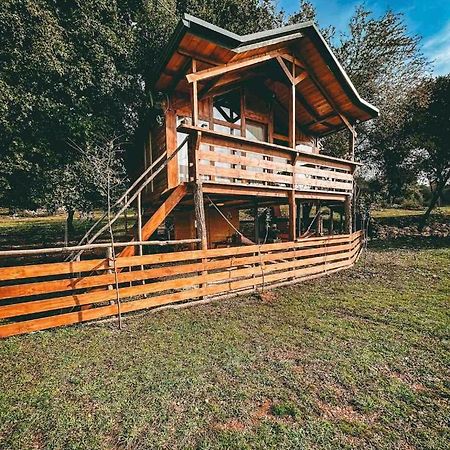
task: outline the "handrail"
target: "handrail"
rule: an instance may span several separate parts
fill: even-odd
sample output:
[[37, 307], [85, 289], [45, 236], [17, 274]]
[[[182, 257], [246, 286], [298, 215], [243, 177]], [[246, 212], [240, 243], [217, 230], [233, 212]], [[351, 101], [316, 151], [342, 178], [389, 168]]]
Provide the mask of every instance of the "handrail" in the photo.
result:
[[312, 158], [316, 158], [319, 160], [328, 161], [345, 164], [352, 166], [361, 166], [362, 164], [358, 162], [330, 156], [318, 153], [311, 153], [301, 150], [293, 149], [293, 148], [267, 142], [258, 141], [254, 141], [241, 136], [231, 135], [206, 128], [183, 124], [178, 127], [177, 129], [184, 133], [191, 134], [196, 132], [200, 132], [205, 136], [210, 136], [215, 137], [239, 144], [263, 148], [287, 154], [285, 155], [295, 156], [297, 155]]
[[200, 239], [182, 239], [180, 240], [148, 241], [136, 241], [109, 243], [88, 244], [76, 246], [58, 247], [54, 247], [38, 249], [12, 250], [0, 251], [0, 257], [11, 256], [17, 256], [34, 255], [47, 254], [71, 252], [79, 250], [85, 250], [101, 248], [122, 247], [126, 247], [132, 245], [149, 245], [162, 246], [167, 245], [188, 244], [200, 242]]
[[[117, 206], [122, 203], [124, 199], [128, 197], [121, 209], [117, 212], [111, 221], [111, 225], [115, 223], [120, 216], [133, 202], [144, 189], [167, 165], [178, 153], [190, 137], [186, 136], [184, 140], [182, 141], [171, 155], [167, 158], [167, 153], [163, 153], [133, 184], [114, 204], [113, 207]], [[107, 215], [106, 212], [86, 233], [80, 241], [78, 245], [87, 240], [88, 245], [93, 242], [108, 228], [109, 224], [104, 225], [94, 236], [88, 239], [89, 235], [93, 230]], [[133, 195], [129, 196], [131, 192], [148, 173], [152, 169], [154, 169], [155, 165], [162, 161], [164, 156], [166, 156], [166, 160], [144, 181]], [[77, 257], [83, 252], [81, 251], [74, 256]]]

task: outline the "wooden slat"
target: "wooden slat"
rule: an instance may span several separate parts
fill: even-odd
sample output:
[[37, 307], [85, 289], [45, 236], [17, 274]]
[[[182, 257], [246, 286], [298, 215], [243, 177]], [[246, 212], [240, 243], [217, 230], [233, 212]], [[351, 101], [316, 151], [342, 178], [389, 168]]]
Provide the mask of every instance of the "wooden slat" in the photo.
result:
[[[225, 259], [214, 261], [210, 260], [205, 263], [199, 263], [170, 266], [126, 272], [122, 272], [118, 274], [118, 282], [120, 283], [168, 277], [205, 270], [216, 270], [216, 269], [237, 267], [241, 265], [252, 264], [260, 262], [273, 261], [297, 257], [304, 257], [313, 255], [328, 254], [344, 251], [350, 249], [350, 244], [326, 246], [317, 248], [285, 251], [280, 253], [272, 253], [272, 252], [255, 257], [249, 256], [241, 258]], [[0, 299], [16, 298], [48, 293], [62, 292], [109, 285], [115, 282], [114, 274], [105, 274], [101, 275], [93, 275], [88, 277], [74, 278], [61, 280], [45, 281], [0, 287]], [[79, 294], [72, 297], [79, 298]], [[136, 263], [140, 261], [136, 258]]]
[[[303, 246], [332, 245], [332, 243], [342, 242], [349, 239], [349, 235], [338, 235], [334, 236], [307, 238], [299, 239], [295, 244], [288, 242], [240, 247], [225, 248], [217, 249], [208, 249], [206, 254], [202, 250], [187, 252], [163, 253], [150, 255], [126, 257], [117, 259], [117, 268], [174, 262], [186, 260], [200, 259], [206, 257], [227, 256], [231, 256], [235, 254], [250, 253], [259, 251], [273, 251], [289, 248], [293, 245], [298, 247]], [[80, 272], [90, 272], [109, 269], [110, 267], [107, 259], [96, 259], [77, 262], [51, 263], [0, 268], [0, 281], [48, 276], [70, 274], [76, 274]]]
[[335, 190], [352, 191], [353, 186], [352, 183], [335, 181], [331, 180], [327, 180], [302, 176], [302, 174], [295, 174], [295, 184], [297, 189], [300, 189], [296, 186], [301, 185], [301, 186], [318, 187], [322, 187], [326, 188]]
[[[309, 252], [316, 251], [316, 256], [310, 258], [298, 259], [270, 264], [264, 263], [258, 267], [251, 267], [234, 270], [227, 270], [216, 273], [153, 283], [149, 285], [142, 285], [125, 288], [120, 290], [122, 296], [132, 296], [144, 293], [155, 293], [175, 288], [183, 289], [179, 292], [160, 295], [150, 298], [122, 303], [121, 309], [123, 313], [151, 307], [204, 296], [230, 292], [256, 285], [271, 283], [291, 277], [303, 277], [338, 270], [352, 265], [358, 256], [360, 249], [361, 231], [351, 235], [339, 236], [341, 242], [347, 241], [344, 245], [305, 250]], [[109, 305], [86, 310], [12, 323], [0, 326], [0, 338], [12, 335], [95, 319], [117, 314], [117, 305]], [[63, 308], [85, 304], [106, 301], [115, 297], [115, 291], [100, 291], [81, 295], [67, 302], [68, 297], [3, 306], [0, 310], [6, 315], [15, 313], [13, 308], [24, 308], [22, 314], [27, 314], [31, 311], [47, 311], [55, 308]], [[234, 260], [212, 261], [212, 265], [217, 264], [221, 267], [224, 263], [242, 265], [248, 257]], [[260, 255], [264, 258], [280, 260], [282, 253], [273, 255], [269, 254]], [[214, 284], [201, 288], [185, 289], [187, 286], [194, 286], [210, 282]], [[300, 251], [292, 250], [284, 253], [298, 258]], [[272, 244], [267, 244], [267, 250], [275, 248]], [[329, 248], [335, 251], [330, 255], [326, 254]], [[339, 251], [337, 247], [349, 249], [344, 251]], [[337, 241], [333, 238], [324, 241], [329, 242]], [[317, 256], [318, 251], [325, 252], [321, 256]], [[325, 240], [318, 238], [315, 244]], [[253, 255], [250, 260], [254, 261], [257, 256]], [[284, 244], [296, 246], [293, 242]], [[246, 279], [236, 278], [251, 277]]]
[[300, 165], [296, 165], [296, 173], [322, 177], [330, 177], [341, 180], [353, 181], [353, 174], [346, 172], [338, 172], [330, 170], [315, 168], [308, 167]]
[[255, 171], [238, 169], [226, 168], [201, 164], [199, 166], [199, 174], [204, 175], [227, 178], [247, 180], [251, 181], [270, 182], [282, 184], [292, 185], [292, 176], [281, 175]]
[[[203, 160], [246, 166], [251, 167], [255, 167], [263, 169], [278, 170], [292, 173], [293, 167], [291, 164], [254, 158], [249, 156], [249, 152], [244, 156], [236, 154], [229, 154], [219, 153], [215, 151], [202, 150], [198, 152], [198, 159]], [[236, 149], [226, 148], [232, 151]]]

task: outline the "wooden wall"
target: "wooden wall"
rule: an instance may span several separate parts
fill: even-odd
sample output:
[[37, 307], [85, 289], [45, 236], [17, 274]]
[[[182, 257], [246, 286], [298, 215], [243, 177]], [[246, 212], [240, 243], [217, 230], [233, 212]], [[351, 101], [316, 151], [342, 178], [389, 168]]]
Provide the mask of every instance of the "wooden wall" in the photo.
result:
[[[214, 247], [216, 243], [225, 241], [236, 232], [221, 215], [217, 210], [208, 207], [205, 211], [206, 226], [207, 230], [208, 246], [210, 248]], [[174, 239], [188, 239], [196, 237], [194, 213], [190, 211], [182, 211], [174, 213]], [[239, 211], [235, 208], [221, 208], [221, 211], [233, 225], [237, 229], [239, 230]]]

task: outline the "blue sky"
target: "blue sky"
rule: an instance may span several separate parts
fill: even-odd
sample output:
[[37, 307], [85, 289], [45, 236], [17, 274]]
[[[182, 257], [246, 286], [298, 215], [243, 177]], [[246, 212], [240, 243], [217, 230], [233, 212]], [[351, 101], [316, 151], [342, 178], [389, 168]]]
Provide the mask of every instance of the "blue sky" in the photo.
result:
[[[433, 71], [436, 76], [450, 73], [450, 0], [367, 0], [363, 3], [378, 16], [389, 8], [396, 12], [402, 12], [411, 34], [418, 34], [423, 37], [422, 48], [424, 53], [433, 63]], [[356, 0], [311, 0], [317, 9], [319, 26], [324, 27], [331, 25], [335, 26], [338, 31], [344, 31], [349, 18], [352, 14], [356, 6], [363, 2]], [[299, 1], [295, 0], [278, 0], [279, 6], [289, 13], [295, 11], [298, 7]]]

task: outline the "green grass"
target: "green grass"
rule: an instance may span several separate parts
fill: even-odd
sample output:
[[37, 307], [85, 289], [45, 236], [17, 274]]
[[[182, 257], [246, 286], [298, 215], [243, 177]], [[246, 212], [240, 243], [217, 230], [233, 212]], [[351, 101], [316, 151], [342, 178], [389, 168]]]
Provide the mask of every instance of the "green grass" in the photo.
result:
[[[7, 214], [6, 210], [0, 209], [0, 250], [6, 250], [18, 248], [42, 248], [60, 246], [64, 245], [66, 216], [61, 214], [39, 217], [12, 217]], [[84, 219], [76, 217], [74, 221], [75, 234], [72, 236], [71, 243], [73, 246], [77, 243], [94, 222]], [[123, 215], [114, 225], [115, 234], [118, 240], [123, 240], [129, 237], [125, 230], [125, 226]], [[135, 219], [133, 218], [132, 213], [128, 213], [128, 228], [132, 227]], [[100, 212], [95, 212], [95, 221], [103, 214]]]
[[0, 448], [13, 449], [402, 449], [444, 449], [449, 443], [449, 336], [450, 248], [436, 246], [431, 249], [374, 249], [361, 258], [356, 268], [317, 280], [273, 291], [273, 295], [240, 297], [188, 309], [126, 316], [125, 329], [119, 331], [115, 322], [80, 325], [11, 338], [0, 343]]
[[[388, 218], [395, 217], [416, 216], [420, 216], [425, 212], [425, 208], [419, 210], [415, 210], [396, 208], [383, 208], [385, 209], [375, 210], [371, 213], [374, 218]], [[444, 206], [435, 209], [432, 213], [434, 215], [439, 215], [450, 216], [450, 206]]]

